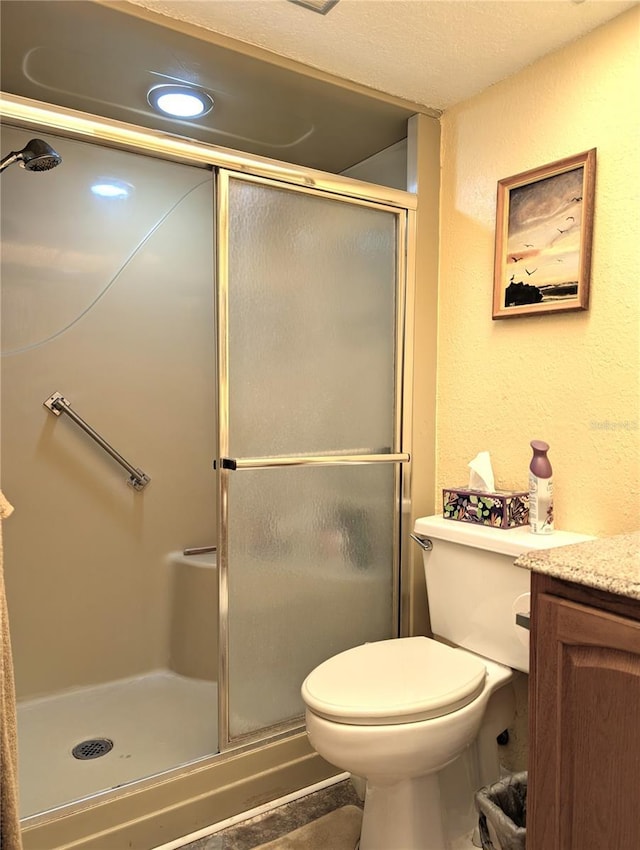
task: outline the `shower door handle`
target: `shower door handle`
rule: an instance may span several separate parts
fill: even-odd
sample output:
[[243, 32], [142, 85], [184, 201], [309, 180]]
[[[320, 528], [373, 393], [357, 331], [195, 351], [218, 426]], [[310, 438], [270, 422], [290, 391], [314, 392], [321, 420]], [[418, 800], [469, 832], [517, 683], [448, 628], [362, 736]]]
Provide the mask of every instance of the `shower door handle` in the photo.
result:
[[231, 471], [239, 471], [245, 469], [274, 468], [280, 468], [296, 466], [309, 466], [320, 465], [324, 466], [361, 465], [376, 463], [405, 463], [410, 461], [410, 453], [382, 453], [380, 454], [367, 454], [281, 457], [277, 458], [245, 458], [241, 459], [225, 457], [221, 457], [220, 464], [221, 468]]

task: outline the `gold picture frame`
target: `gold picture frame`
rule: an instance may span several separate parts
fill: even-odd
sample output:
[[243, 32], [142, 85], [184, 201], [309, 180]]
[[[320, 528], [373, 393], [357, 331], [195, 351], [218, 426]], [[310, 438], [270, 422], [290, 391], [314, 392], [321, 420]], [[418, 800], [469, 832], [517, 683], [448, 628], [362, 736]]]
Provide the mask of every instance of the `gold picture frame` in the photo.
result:
[[499, 181], [497, 191], [496, 232], [494, 275], [493, 319], [588, 309], [594, 208], [596, 153], [593, 149]]

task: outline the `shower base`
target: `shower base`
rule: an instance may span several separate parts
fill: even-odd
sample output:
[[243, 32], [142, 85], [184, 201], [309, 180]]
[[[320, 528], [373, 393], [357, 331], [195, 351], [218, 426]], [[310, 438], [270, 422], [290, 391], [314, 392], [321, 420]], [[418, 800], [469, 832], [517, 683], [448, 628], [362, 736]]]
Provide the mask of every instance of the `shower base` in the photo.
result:
[[[91, 795], [153, 775], [217, 752], [218, 748], [217, 712], [217, 683], [183, 677], [162, 669], [140, 676], [72, 690], [60, 694], [18, 702], [18, 728], [20, 805], [22, 818], [54, 808]], [[87, 739], [104, 739], [113, 741], [113, 748], [104, 755], [81, 761], [72, 755], [73, 748]]]

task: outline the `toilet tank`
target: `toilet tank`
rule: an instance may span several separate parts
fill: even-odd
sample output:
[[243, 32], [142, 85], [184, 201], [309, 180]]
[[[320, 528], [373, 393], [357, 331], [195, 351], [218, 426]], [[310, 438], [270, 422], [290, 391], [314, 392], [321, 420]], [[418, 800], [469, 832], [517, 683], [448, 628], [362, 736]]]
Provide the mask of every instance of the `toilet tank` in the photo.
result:
[[534, 535], [527, 526], [513, 529], [502, 529], [459, 522], [434, 516], [415, 520], [415, 534], [431, 540], [432, 548], [423, 554], [431, 627], [434, 634], [480, 655], [519, 670], [529, 672], [529, 631], [516, 623], [516, 613], [530, 611], [530, 572], [515, 566], [514, 561], [518, 556], [534, 549], [546, 549], [593, 539], [585, 535], [557, 531], [549, 535]]

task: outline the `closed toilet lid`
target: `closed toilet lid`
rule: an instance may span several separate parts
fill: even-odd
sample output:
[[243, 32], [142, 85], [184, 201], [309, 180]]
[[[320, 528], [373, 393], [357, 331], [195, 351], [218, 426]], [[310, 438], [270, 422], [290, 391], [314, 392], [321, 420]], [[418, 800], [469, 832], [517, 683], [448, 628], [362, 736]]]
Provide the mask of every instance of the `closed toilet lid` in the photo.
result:
[[427, 637], [411, 637], [368, 643], [343, 652], [325, 661], [311, 672], [302, 685], [302, 698], [311, 711], [333, 721], [359, 725], [376, 725], [414, 722], [448, 714], [472, 702], [482, 690], [487, 671], [481, 659], [462, 649], [452, 648]]

